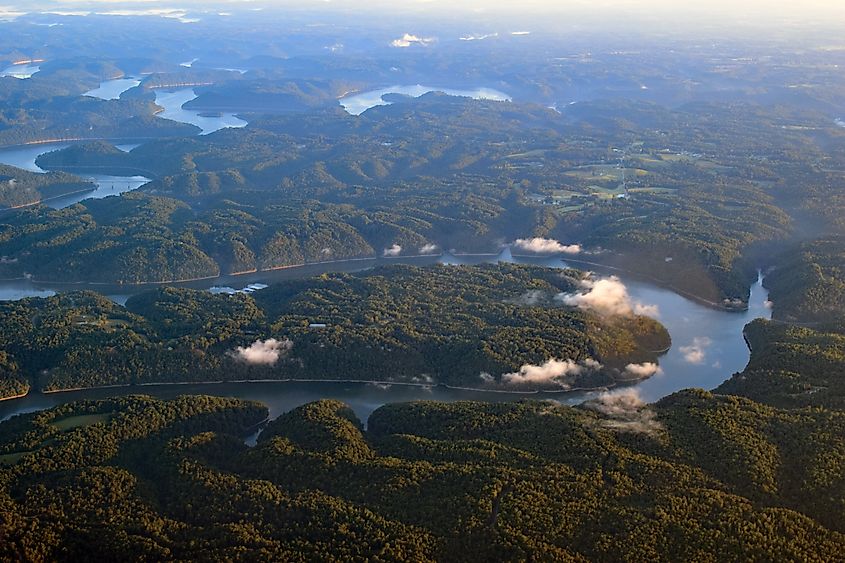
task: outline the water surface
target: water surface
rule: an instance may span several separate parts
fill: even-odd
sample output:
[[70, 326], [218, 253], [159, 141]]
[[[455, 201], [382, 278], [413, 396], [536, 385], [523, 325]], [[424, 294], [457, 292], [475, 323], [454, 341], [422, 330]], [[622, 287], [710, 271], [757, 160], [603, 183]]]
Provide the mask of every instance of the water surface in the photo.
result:
[[[55, 209], [61, 209], [87, 199], [99, 199], [117, 195], [134, 190], [151, 180], [147, 177], [141, 176], [116, 176], [104, 174], [95, 174], [79, 173], [79, 177], [93, 182], [96, 187], [91, 191], [76, 193], [46, 200], [44, 204]], [[0, 163], [18, 167], [32, 172], [41, 173], [46, 172], [36, 165], [36, 159], [42, 154], [66, 148], [71, 145], [68, 143], [57, 143], [53, 144], [40, 144], [0, 150]]]
[[88, 91], [83, 95], [106, 100], [115, 100], [119, 99], [122, 93], [140, 85], [140, 80], [132, 78], [119, 78], [102, 82], [98, 88]]
[[19, 79], [26, 79], [31, 78], [31, 76], [40, 71], [40, 66], [36, 64], [22, 64], [20, 65], [14, 65], [7, 68], [0, 72], [0, 77], [11, 77]]
[[[673, 340], [672, 348], [659, 360], [663, 373], [641, 382], [635, 386], [646, 401], [653, 401], [682, 389], [693, 387], [712, 389], [746, 366], [750, 355], [742, 334], [745, 324], [758, 317], [770, 318], [771, 312], [766, 306], [767, 294], [760, 279], [753, 285], [748, 312], [729, 312], [707, 307], [653, 284], [622, 275], [632, 299], [643, 304], [658, 306], [660, 320], [668, 329]], [[373, 410], [386, 403], [419, 400], [455, 401], [464, 400], [509, 401], [527, 398], [547, 398], [574, 405], [594, 396], [598, 392], [513, 394], [449, 389], [441, 386], [433, 387], [320, 382], [263, 382], [148, 386], [92, 390], [43, 395], [36, 392], [22, 399], [0, 402], [0, 419], [22, 412], [28, 412], [84, 398], [96, 398], [135, 393], [143, 393], [165, 398], [191, 393], [231, 396], [257, 400], [267, 404], [273, 417], [308, 402], [324, 398], [333, 398], [347, 402], [364, 421]], [[568, 265], [558, 258], [534, 259], [511, 256], [507, 250], [500, 255], [445, 255], [408, 259], [377, 259], [326, 264], [233, 277], [229, 276], [193, 283], [193, 287], [209, 288], [235, 284], [239, 287], [256, 282], [271, 283], [278, 280], [313, 276], [323, 271], [355, 271], [386, 263], [443, 264], [474, 264], [501, 260], [563, 268]], [[32, 291], [65, 291], [71, 289], [97, 289], [123, 303], [131, 292], [100, 286], [45, 286], [27, 282]], [[21, 290], [22, 282], [0, 283], [0, 297]]]
[[470, 90], [465, 90], [425, 86], [419, 85], [397, 85], [386, 88], [348, 95], [339, 100], [340, 105], [349, 113], [353, 115], [359, 115], [369, 109], [377, 106], [390, 105], [391, 103], [382, 98], [389, 94], [400, 94], [416, 98], [431, 92], [441, 92], [453, 96], [468, 97], [478, 100], [511, 101], [510, 97], [502, 92], [492, 89], [483, 87]]
[[232, 113], [221, 113], [217, 115], [199, 115], [205, 112], [184, 109], [182, 105], [198, 97], [193, 88], [185, 88], [174, 90], [155, 90], [155, 103], [165, 109], [157, 114], [159, 117], [176, 121], [195, 125], [201, 129], [203, 135], [225, 128], [238, 128], [246, 126], [247, 122], [237, 117]]

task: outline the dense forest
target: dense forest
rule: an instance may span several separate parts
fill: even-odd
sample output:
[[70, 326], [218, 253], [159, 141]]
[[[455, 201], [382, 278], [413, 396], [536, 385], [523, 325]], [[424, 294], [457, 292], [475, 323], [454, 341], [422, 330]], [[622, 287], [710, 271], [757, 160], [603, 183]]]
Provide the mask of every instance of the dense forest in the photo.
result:
[[702, 391], [684, 391], [652, 405], [640, 405], [624, 394], [609, 395], [575, 409], [547, 402], [437, 404], [425, 402], [384, 406], [371, 415], [366, 429], [349, 408], [335, 400], [307, 404], [271, 422], [251, 449], [242, 440], [267, 414], [260, 405], [229, 399], [185, 396], [169, 403], [141, 396], [72, 404], [15, 418], [0, 425], [0, 536], [0, 557], [10, 560], [313, 560], [524, 561], [837, 560], [845, 557], [842, 512], [845, 507], [845, 416], [822, 410], [782, 411], [743, 399], [718, 397]]
[[658, 355], [671, 345], [667, 331], [655, 320], [637, 314], [633, 303], [621, 303], [622, 308], [611, 312], [567, 306], [559, 296], [582, 290], [583, 272], [501, 264], [481, 266], [386, 267], [359, 274], [333, 274], [276, 284], [255, 294], [215, 294], [200, 290], [164, 288], [135, 295], [123, 307], [94, 292], [76, 292], [0, 304], [0, 341], [4, 397], [17, 395], [29, 385], [48, 391], [82, 387], [141, 383], [259, 379], [332, 379], [436, 384], [521, 390], [608, 386], [654, 375]]
[[[116, 173], [139, 172], [157, 179], [120, 201], [83, 202], [71, 213], [37, 209], [4, 220], [0, 252], [15, 256], [34, 244], [43, 249], [39, 260], [22, 257], [18, 264], [1, 268], [6, 277], [27, 272], [47, 281], [60, 273], [78, 281], [137, 283], [199, 277], [325, 261], [378, 256], [395, 245], [401, 255], [416, 255], [424, 248], [456, 249], [465, 252], [494, 252], [503, 241], [542, 237], [601, 253], [602, 262], [637, 271], [709, 301], [742, 307], [757, 268], [768, 260], [765, 250], [802, 232], [809, 214], [822, 215], [814, 226], [841, 230], [838, 217], [827, 213], [829, 198], [835, 196], [836, 171], [816, 168], [820, 157], [835, 167], [845, 135], [832, 126], [822, 130], [827, 153], [802, 130], [784, 130], [783, 122], [818, 118], [784, 108], [740, 112], [732, 107], [694, 105], [678, 109], [631, 101], [584, 102], [563, 115], [533, 104], [480, 101], [431, 93], [416, 99], [403, 99], [353, 117], [337, 106], [281, 115], [252, 116], [247, 128], [223, 130], [206, 136], [152, 141], [125, 153], [103, 142], [79, 146], [43, 155], [37, 162], [48, 169], [73, 171], [103, 169]], [[151, 220], [142, 223], [165, 237], [133, 228], [141, 216]], [[680, 135], [692, 124], [698, 134], [693, 140]], [[790, 188], [798, 182], [807, 187], [801, 194]], [[180, 242], [166, 246], [163, 238]]]
[[774, 314], [776, 319], [816, 328], [845, 332], [845, 237], [828, 237], [807, 242], [784, 251], [775, 261], [772, 269], [766, 277], [765, 284], [770, 291], [770, 298], [775, 305]]

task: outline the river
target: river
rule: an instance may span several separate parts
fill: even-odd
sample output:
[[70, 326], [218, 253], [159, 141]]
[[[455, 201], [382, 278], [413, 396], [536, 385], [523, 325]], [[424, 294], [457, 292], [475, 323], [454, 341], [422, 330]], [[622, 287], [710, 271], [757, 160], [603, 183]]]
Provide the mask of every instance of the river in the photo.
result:
[[[771, 312], [766, 306], [768, 296], [760, 278], [752, 287], [748, 311], [742, 313], [721, 311], [690, 300], [664, 288], [623, 275], [622, 279], [633, 301], [657, 307], [659, 320], [669, 329], [674, 345], [659, 361], [663, 372], [636, 385], [645, 401], [653, 401], [682, 389], [691, 387], [714, 388], [747, 365], [749, 354], [742, 332], [747, 323], [758, 317], [770, 318]], [[386, 403], [416, 400], [456, 401], [463, 400], [509, 401], [525, 398], [548, 398], [571, 404], [582, 402], [596, 393], [540, 394], [514, 394], [456, 390], [438, 386], [426, 387], [356, 383], [302, 382], [245, 383], [168, 385], [88, 390], [48, 394], [32, 393], [24, 398], [0, 402], [0, 420], [19, 413], [35, 411], [78, 399], [93, 399], [133, 393], [143, 393], [165, 398], [188, 393], [198, 393], [258, 400], [267, 405], [273, 417], [305, 403], [323, 398], [332, 398], [347, 402], [364, 421], [373, 410]], [[500, 260], [562, 268], [568, 265], [559, 258], [514, 258], [505, 252], [498, 256], [435, 256], [404, 259], [377, 259], [308, 266], [236, 277], [228, 276], [185, 285], [198, 288], [220, 286], [242, 287], [255, 282], [271, 283], [283, 279], [309, 277], [325, 271], [355, 271], [386, 263], [432, 264], [436, 263], [459, 264], [490, 262]], [[26, 287], [40, 293], [86, 288], [82, 286], [42, 286], [28, 282], [5, 282], [0, 285], [0, 295], [6, 298], [19, 297]], [[130, 294], [126, 289], [97, 287], [92, 287], [123, 303]]]

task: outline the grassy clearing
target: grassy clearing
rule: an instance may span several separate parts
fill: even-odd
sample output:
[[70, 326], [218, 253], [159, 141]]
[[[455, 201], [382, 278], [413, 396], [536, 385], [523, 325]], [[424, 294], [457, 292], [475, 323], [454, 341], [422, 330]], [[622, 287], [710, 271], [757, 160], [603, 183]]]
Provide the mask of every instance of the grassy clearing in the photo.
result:
[[106, 422], [110, 419], [111, 415], [107, 414], [94, 414], [92, 415], [81, 415], [68, 417], [52, 423], [54, 427], [61, 431], [66, 431], [95, 424], [101, 422]]
[[18, 452], [0, 455], [0, 465], [12, 465], [16, 463], [24, 456], [33, 452], [26, 451], [22, 452]]

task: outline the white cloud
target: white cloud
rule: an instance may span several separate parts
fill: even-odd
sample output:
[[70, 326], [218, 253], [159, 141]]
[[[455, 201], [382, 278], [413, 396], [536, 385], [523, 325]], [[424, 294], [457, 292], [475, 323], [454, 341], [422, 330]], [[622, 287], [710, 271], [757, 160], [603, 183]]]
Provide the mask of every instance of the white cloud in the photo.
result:
[[488, 34], [474, 34], [463, 36], [459, 38], [462, 41], [475, 41], [498, 37], [499, 33], [492, 33]]
[[516, 36], [524, 36], [529, 35], [532, 33], [529, 31], [515, 31], [511, 32], [511, 35]]
[[236, 359], [252, 365], [273, 365], [293, 347], [293, 342], [287, 339], [281, 341], [276, 339], [269, 339], [264, 341], [258, 340], [247, 347], [238, 347], [230, 354]]
[[766, 300], [763, 304], [764, 308], [769, 309], [773, 309], [774, 305], [774, 303], [770, 300]]
[[547, 296], [546, 292], [539, 290], [529, 290], [513, 300], [514, 303], [527, 306], [536, 306], [546, 301]]
[[402, 251], [402, 246], [397, 244], [393, 244], [390, 248], [385, 248], [383, 252], [383, 256], [388, 257], [396, 257], [400, 255]]
[[568, 388], [571, 384], [564, 380], [568, 377], [581, 375], [587, 371], [595, 371], [602, 368], [601, 364], [591, 359], [586, 360], [580, 363], [570, 359], [564, 360], [551, 359], [541, 365], [525, 364], [516, 373], [507, 373], [502, 375], [502, 382], [510, 385], [531, 384], [555, 384], [563, 388]]
[[581, 246], [576, 244], [565, 245], [556, 240], [537, 237], [529, 239], [518, 239], [512, 244], [516, 249], [538, 254], [577, 254], [581, 252]]
[[407, 48], [413, 45], [427, 46], [436, 40], [433, 38], [423, 38], [413, 34], [405, 33], [402, 37], [392, 41], [390, 45], [397, 48]]
[[583, 406], [607, 417], [599, 423], [603, 427], [622, 432], [632, 432], [653, 435], [664, 429], [655, 414], [641, 398], [638, 390], [630, 388], [604, 393], [595, 399], [585, 402]]
[[662, 369], [656, 363], [650, 362], [644, 362], [646, 363], [636, 364], [632, 363], [627, 365], [624, 370], [625, 374], [631, 377], [635, 377], [639, 379], [645, 379], [663, 373]]
[[659, 306], [654, 304], [648, 305], [637, 302], [633, 303], [633, 311], [635, 315], [653, 317], [659, 317], [660, 313]]
[[690, 345], [680, 347], [679, 350], [682, 354], [685, 361], [689, 363], [698, 365], [703, 364], [706, 358], [706, 349], [712, 344], [712, 340], [707, 337], [695, 337]]
[[16, 19], [27, 14], [27, 12], [23, 12], [18, 10], [14, 7], [10, 6], [0, 6], [0, 20], [11, 21]]
[[419, 249], [419, 253], [423, 255], [433, 254], [437, 252], [438, 248], [438, 246], [434, 244], [426, 244]]
[[496, 380], [495, 379], [490, 373], [484, 372], [480, 372], [479, 376], [483, 383], [492, 383]]
[[615, 275], [611, 277], [597, 280], [587, 279], [581, 282], [587, 291], [580, 292], [559, 294], [556, 299], [569, 306], [595, 311], [603, 315], [615, 315], [624, 316], [639, 315], [656, 316], [660, 313], [656, 305], [646, 305], [633, 301], [629, 294], [626, 286]]

